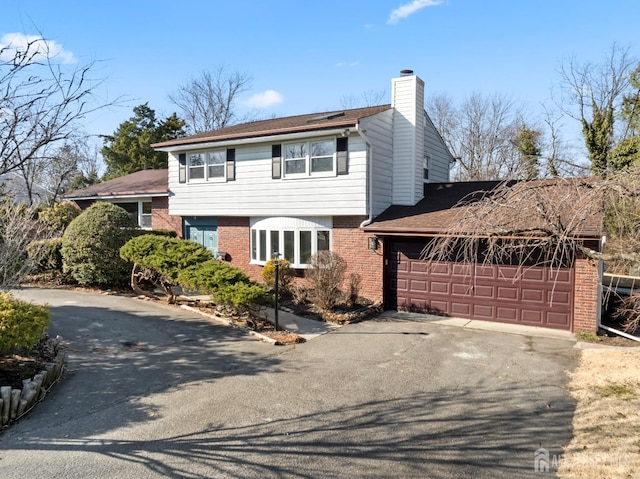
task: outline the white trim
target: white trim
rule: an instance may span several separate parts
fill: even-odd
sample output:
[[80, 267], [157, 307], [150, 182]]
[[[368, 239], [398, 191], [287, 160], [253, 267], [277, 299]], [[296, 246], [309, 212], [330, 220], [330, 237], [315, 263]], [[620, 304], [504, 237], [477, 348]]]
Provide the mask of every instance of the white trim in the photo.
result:
[[97, 200], [95, 201], [104, 200], [118, 199], [141, 198], [166, 197], [169, 197], [169, 192], [165, 193], [153, 193], [122, 195], [98, 196], [74, 197], [70, 197], [64, 196], [63, 199], [67, 201], [86, 200]]

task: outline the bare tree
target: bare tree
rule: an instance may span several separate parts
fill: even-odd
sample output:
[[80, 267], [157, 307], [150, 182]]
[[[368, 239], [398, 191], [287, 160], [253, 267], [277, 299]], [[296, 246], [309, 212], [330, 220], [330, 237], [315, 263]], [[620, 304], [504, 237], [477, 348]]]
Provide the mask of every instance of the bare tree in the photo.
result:
[[219, 129], [240, 121], [236, 109], [237, 97], [243, 92], [248, 90], [252, 79], [246, 74], [235, 71], [230, 73], [222, 66], [212, 71], [203, 71], [198, 77], [194, 77], [185, 84], [180, 86], [175, 92], [169, 95], [169, 99], [179, 108], [182, 117], [186, 120], [188, 128], [192, 133], [197, 133]]
[[498, 94], [488, 97], [483, 96], [479, 93], [473, 93], [457, 108], [449, 97], [441, 95], [430, 98], [427, 103], [427, 110], [435, 125], [457, 160], [452, 173], [453, 178], [458, 181], [495, 180], [518, 177], [524, 174], [524, 166], [521, 152], [518, 148], [517, 135], [523, 126], [527, 126], [520, 111], [509, 98]]
[[585, 144], [590, 158], [592, 171], [598, 175], [609, 170], [608, 156], [614, 145], [629, 128], [623, 127], [618, 129], [618, 138], [616, 138], [615, 119], [620, 109], [623, 96], [629, 89], [629, 78], [636, 61], [629, 55], [629, 49], [614, 43], [601, 62], [597, 63], [590, 62], [580, 63], [573, 59], [563, 63], [560, 69], [562, 85], [562, 97], [559, 104], [567, 114], [581, 123]]
[[29, 40], [25, 45], [17, 46], [8, 45], [0, 48], [0, 174], [16, 170], [24, 164], [42, 156], [42, 150], [54, 144], [65, 141], [78, 132], [78, 121], [106, 105], [95, 101], [94, 92], [100, 81], [93, 81], [90, 76], [94, 63], [70, 68], [57, 62], [55, 56], [49, 50], [49, 43], [41, 37]]
[[47, 227], [34, 219], [36, 216], [35, 209], [22, 204], [17, 205], [10, 201], [0, 201], [0, 291], [5, 290], [18, 284], [31, 269], [31, 263], [26, 253], [27, 247], [33, 240], [46, 238], [51, 235]]
[[372, 90], [366, 90], [358, 96], [350, 95], [345, 95], [341, 97], [340, 106], [343, 109], [351, 109], [382, 105], [387, 92], [383, 90], [378, 91]]

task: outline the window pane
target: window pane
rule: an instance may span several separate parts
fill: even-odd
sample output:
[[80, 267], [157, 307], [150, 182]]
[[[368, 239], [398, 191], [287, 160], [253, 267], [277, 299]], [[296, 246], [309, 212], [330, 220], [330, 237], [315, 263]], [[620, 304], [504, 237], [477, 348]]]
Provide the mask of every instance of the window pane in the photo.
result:
[[210, 178], [217, 178], [224, 177], [224, 170], [225, 166], [223, 165], [209, 165], [208, 170], [209, 179]]
[[257, 239], [256, 230], [251, 229], [251, 259], [256, 261], [257, 257]]
[[311, 143], [311, 157], [322, 156], [333, 156], [334, 150], [334, 144], [333, 140], [326, 140], [328, 141], [316, 142]]
[[330, 248], [330, 232], [328, 231], [317, 231], [317, 251], [329, 250]]
[[142, 205], [142, 213], [145, 214], [151, 214], [152, 206], [151, 208], [152, 203], [150, 202], [143, 202]]
[[262, 261], [267, 261], [267, 256], [266, 251], [267, 247], [266, 234], [266, 230], [260, 230], [259, 233], [259, 249], [260, 255], [259, 260]]
[[270, 242], [271, 240], [270, 246], [270, 250], [271, 254], [276, 253], [281, 253], [279, 247], [279, 231], [271, 231], [270, 234]]
[[215, 151], [209, 152], [209, 164], [212, 165], [221, 165], [225, 163], [226, 159], [226, 152], [225, 150], [221, 150], [219, 151]]
[[284, 258], [294, 264], [295, 240], [294, 231], [284, 231]]
[[320, 172], [333, 171], [333, 157], [323, 157], [319, 158], [312, 158], [311, 162], [311, 172]]
[[152, 226], [152, 219], [151, 215], [145, 214], [140, 216], [140, 227], [146, 229], [150, 229]]
[[285, 174], [305, 173], [306, 170], [305, 165], [306, 160], [301, 159], [299, 160], [285, 160]]
[[189, 155], [189, 166], [204, 166], [205, 162], [203, 153], [194, 153]]
[[307, 154], [307, 143], [295, 143], [293, 144], [285, 144], [284, 158], [287, 159], [306, 158]]
[[300, 231], [300, 263], [307, 263], [311, 255], [311, 231]]

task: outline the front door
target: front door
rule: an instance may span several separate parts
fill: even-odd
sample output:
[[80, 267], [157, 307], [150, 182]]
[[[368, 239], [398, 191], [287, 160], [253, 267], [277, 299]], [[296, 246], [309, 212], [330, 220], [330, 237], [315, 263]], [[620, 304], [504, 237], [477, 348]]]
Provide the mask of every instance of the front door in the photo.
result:
[[214, 256], [217, 254], [218, 248], [218, 240], [217, 227], [215, 219], [210, 219], [198, 218], [196, 219], [185, 219], [185, 239], [188, 239], [200, 244], [210, 250]]

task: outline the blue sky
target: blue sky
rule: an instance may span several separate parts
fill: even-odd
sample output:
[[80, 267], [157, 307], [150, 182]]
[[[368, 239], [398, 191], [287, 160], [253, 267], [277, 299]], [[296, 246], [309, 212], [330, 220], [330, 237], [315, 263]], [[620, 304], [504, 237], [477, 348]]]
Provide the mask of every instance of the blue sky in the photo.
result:
[[92, 117], [84, 127], [92, 134], [110, 134], [132, 114], [132, 106], [146, 102], [163, 117], [176, 110], [167, 97], [176, 87], [204, 70], [213, 70], [220, 65], [252, 76], [252, 89], [240, 98], [240, 109], [250, 109], [251, 100], [266, 99], [261, 108], [264, 116], [299, 114], [340, 108], [341, 97], [384, 89], [388, 97], [391, 79], [402, 69], [413, 69], [426, 83], [427, 94], [444, 92], [457, 101], [474, 92], [509, 95], [536, 115], [539, 103], [549, 97], [551, 86], [559, 84], [558, 68], [562, 60], [574, 57], [581, 61], [601, 59], [614, 42], [631, 47], [631, 54], [638, 56], [637, 31], [640, 20], [640, 2], [633, 0], [358, 0], [167, 1], [117, 0], [103, 1], [25, 0], [3, 0], [0, 21], [0, 45], [13, 34], [42, 35], [58, 47], [60, 60], [80, 65], [96, 60], [94, 76], [106, 79], [97, 91], [103, 99], [127, 98], [126, 106], [108, 109]]

